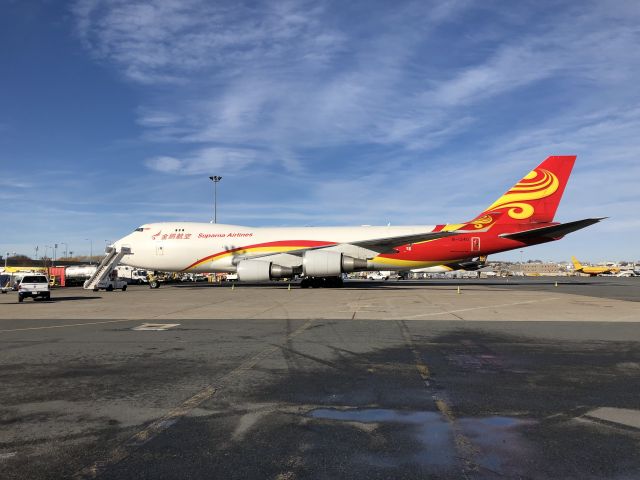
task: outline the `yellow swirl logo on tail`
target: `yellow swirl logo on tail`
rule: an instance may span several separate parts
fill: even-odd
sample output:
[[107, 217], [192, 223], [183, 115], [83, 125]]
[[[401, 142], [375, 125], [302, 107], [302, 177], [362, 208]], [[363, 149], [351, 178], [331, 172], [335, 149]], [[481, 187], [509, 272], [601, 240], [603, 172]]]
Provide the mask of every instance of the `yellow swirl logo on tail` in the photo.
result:
[[490, 215], [484, 215], [484, 216], [477, 218], [472, 222], [474, 226], [474, 228], [478, 229], [482, 228], [487, 225], [491, 224], [493, 221], [493, 217]]
[[490, 206], [487, 210], [508, 209], [508, 214], [511, 218], [519, 220], [530, 218], [535, 212], [534, 206], [526, 202], [534, 200], [538, 200], [549, 196], [556, 192], [559, 187], [559, 180], [553, 173], [545, 169], [538, 169], [532, 171], [528, 174], [509, 191]]

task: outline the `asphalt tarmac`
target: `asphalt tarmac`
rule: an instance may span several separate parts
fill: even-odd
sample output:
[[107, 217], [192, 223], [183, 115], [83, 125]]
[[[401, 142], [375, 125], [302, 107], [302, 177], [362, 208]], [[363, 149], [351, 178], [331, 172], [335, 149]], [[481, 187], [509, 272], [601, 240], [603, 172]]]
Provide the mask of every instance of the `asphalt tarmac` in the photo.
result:
[[607, 277], [587, 278], [523, 278], [498, 279], [406, 281], [348, 281], [341, 289], [301, 289], [294, 283], [277, 282], [262, 285], [189, 283], [166, 285], [155, 291], [145, 286], [130, 286], [126, 292], [87, 291], [77, 287], [53, 290], [51, 302], [27, 300], [20, 305], [15, 292], [0, 296], [1, 317], [18, 319], [69, 320], [80, 318], [105, 319], [153, 319], [167, 321], [186, 319], [317, 319], [492, 320], [519, 321], [523, 320], [630, 321], [640, 320], [640, 277], [628, 278]]
[[[519, 478], [640, 479], [640, 322], [636, 279], [587, 279], [587, 286], [532, 282], [522, 285], [469, 282], [457, 293], [458, 282], [447, 284], [360, 284], [341, 290], [288, 290], [287, 286], [250, 287], [174, 286], [153, 291], [140, 287], [121, 292], [54, 291], [54, 301], [14, 303], [11, 294], [0, 296], [0, 479], [101, 478], [268, 478], [277, 480], [355, 478]], [[236, 319], [183, 318], [175, 312], [220, 315], [239, 309]], [[281, 318], [299, 311], [304, 303], [310, 313], [304, 318]], [[582, 321], [570, 312], [599, 312]], [[530, 321], [536, 307], [544, 313], [543, 321]], [[475, 319], [480, 314], [499, 318], [499, 322]], [[129, 308], [132, 319], [114, 315]], [[6, 318], [18, 309], [24, 319]], [[85, 300], [59, 300], [67, 296]]]

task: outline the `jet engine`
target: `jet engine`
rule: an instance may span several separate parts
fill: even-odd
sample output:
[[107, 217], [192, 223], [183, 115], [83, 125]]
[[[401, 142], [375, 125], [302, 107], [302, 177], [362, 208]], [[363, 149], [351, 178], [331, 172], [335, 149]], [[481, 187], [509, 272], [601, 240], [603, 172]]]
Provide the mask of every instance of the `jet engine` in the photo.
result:
[[275, 278], [291, 277], [297, 273], [294, 268], [273, 264], [272, 262], [256, 260], [241, 260], [237, 266], [237, 271], [238, 279], [244, 281], [268, 281]]
[[306, 276], [313, 277], [327, 277], [338, 276], [344, 273], [367, 269], [367, 260], [347, 256], [339, 252], [330, 251], [312, 250], [304, 253], [303, 260], [303, 271]]

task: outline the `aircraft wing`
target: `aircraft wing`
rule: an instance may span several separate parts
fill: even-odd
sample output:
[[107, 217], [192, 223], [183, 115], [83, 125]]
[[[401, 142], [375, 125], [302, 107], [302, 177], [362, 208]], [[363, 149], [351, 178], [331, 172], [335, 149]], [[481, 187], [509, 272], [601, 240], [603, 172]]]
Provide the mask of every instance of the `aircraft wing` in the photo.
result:
[[464, 232], [449, 231], [447, 232], [439, 231], [441, 232], [426, 232], [415, 234], [385, 237], [374, 239], [360, 240], [349, 242], [335, 243], [314, 247], [304, 248], [288, 251], [281, 254], [268, 253], [257, 255], [237, 256], [238, 260], [249, 259], [255, 259], [285, 254], [301, 257], [305, 251], [317, 250], [326, 248], [339, 249], [341, 245], [348, 245], [363, 248], [378, 253], [398, 253], [394, 248], [403, 245], [431, 240], [457, 235]]
[[432, 232], [406, 235], [367, 240], [348, 242], [349, 244], [375, 251], [379, 253], [398, 253], [393, 247], [414, 243], [427, 241], [457, 235], [464, 232], [449, 231], [445, 232], [442, 231], [438, 232]]
[[504, 233], [499, 235], [500, 237], [520, 241], [525, 241], [540, 238], [558, 239], [568, 234], [599, 222], [608, 217], [585, 219], [552, 226], [543, 227], [512, 233]]

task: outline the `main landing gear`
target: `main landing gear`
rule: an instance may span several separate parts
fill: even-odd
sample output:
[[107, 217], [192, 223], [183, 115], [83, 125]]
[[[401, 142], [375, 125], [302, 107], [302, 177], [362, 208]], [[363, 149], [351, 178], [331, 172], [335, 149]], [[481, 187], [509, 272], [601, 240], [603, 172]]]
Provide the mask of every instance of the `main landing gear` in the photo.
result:
[[300, 288], [339, 288], [343, 286], [343, 281], [341, 277], [305, 277], [300, 284]]

